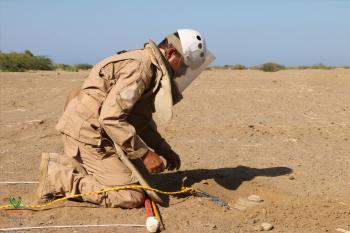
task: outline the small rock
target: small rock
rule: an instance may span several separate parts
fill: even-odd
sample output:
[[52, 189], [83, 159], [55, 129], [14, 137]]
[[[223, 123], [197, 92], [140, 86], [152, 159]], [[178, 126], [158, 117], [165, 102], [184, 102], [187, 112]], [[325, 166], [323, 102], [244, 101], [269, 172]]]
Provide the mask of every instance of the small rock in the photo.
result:
[[258, 223], [257, 222], [257, 220], [255, 219], [251, 219], [249, 222], [249, 223], [254, 224]]
[[289, 178], [289, 180], [295, 180], [295, 177], [292, 175], [290, 175]]
[[248, 198], [249, 201], [257, 202], [258, 203], [263, 201], [263, 200], [260, 196], [256, 195], [250, 195]]
[[261, 226], [264, 232], [265, 231], [269, 231], [273, 229], [274, 227], [272, 224], [265, 222], [261, 224]]
[[214, 224], [209, 223], [205, 225], [207, 227], [211, 230], [216, 230], [217, 228], [218, 227]]

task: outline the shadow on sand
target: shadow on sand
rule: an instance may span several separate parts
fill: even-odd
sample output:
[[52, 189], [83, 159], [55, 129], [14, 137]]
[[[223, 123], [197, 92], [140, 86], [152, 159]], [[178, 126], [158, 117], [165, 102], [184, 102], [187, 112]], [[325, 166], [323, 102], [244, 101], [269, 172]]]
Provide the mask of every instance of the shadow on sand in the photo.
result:
[[163, 190], [175, 191], [180, 189], [182, 185], [185, 186], [191, 186], [204, 180], [210, 179], [214, 179], [216, 183], [229, 190], [234, 190], [238, 188], [243, 182], [251, 180], [258, 176], [273, 177], [285, 175], [292, 173], [292, 169], [285, 167], [256, 168], [252, 168], [244, 166], [239, 166], [237, 167], [229, 168], [207, 169], [198, 169], [182, 171], [153, 175], [152, 178], [157, 185], [157, 187]]

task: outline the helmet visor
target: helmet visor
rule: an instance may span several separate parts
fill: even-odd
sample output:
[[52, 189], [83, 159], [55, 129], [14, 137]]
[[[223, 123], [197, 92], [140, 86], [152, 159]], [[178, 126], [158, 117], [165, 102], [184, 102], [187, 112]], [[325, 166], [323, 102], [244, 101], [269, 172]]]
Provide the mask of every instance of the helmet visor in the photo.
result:
[[182, 93], [191, 83], [194, 80], [198, 77], [200, 73], [206, 69], [209, 65], [211, 63], [215, 60], [215, 56], [208, 50], [207, 50], [205, 58], [204, 63], [196, 68], [191, 68], [190, 66], [184, 65], [178, 70], [171, 81], [172, 97], [173, 101], [173, 105], [177, 104], [182, 98]]
[[173, 80], [173, 84], [176, 85], [176, 88], [179, 93], [182, 93], [191, 83], [194, 80], [198, 77], [200, 73], [206, 69], [209, 65], [211, 63], [215, 60], [215, 57], [208, 49], [203, 64], [195, 68], [191, 68], [190, 66], [183, 66], [180, 71], [175, 74], [175, 76]]

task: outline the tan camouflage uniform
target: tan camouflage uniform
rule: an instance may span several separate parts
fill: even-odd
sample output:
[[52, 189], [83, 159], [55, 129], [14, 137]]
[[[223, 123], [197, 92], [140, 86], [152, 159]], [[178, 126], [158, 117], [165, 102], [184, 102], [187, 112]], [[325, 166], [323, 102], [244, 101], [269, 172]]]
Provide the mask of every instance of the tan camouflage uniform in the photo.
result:
[[[81, 87], [79, 94], [69, 101], [63, 114], [55, 128], [63, 134], [64, 156], [72, 157], [83, 166], [87, 174], [80, 173], [68, 166], [57, 164], [49, 174], [50, 183], [53, 184], [51, 190], [58, 195], [70, 195], [95, 191], [104, 188], [138, 183], [128, 168], [120, 161], [113, 148], [113, 143], [121, 148], [131, 160], [143, 157], [150, 148], [161, 154], [170, 147], [157, 131], [151, 115], [154, 111], [154, 97], [157, 91], [165, 69], [170, 72], [168, 65], [157, 46], [151, 41], [146, 44], [144, 49], [135, 50], [109, 57], [95, 65]], [[144, 192], [139, 190], [125, 190], [110, 192], [99, 195], [83, 197], [83, 200], [112, 207], [118, 207], [131, 208], [139, 206], [143, 203], [145, 196]]]

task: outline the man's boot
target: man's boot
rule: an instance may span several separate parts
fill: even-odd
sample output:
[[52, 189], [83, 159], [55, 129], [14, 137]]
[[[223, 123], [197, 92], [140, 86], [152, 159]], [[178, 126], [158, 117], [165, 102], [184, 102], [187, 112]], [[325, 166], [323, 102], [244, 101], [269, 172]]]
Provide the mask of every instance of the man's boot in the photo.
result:
[[42, 202], [46, 202], [54, 199], [56, 195], [55, 196], [56, 193], [53, 175], [55, 171], [54, 170], [57, 163], [59, 159], [59, 154], [57, 153], [42, 153], [42, 157], [40, 166], [39, 171], [39, 182], [37, 190], [37, 195], [41, 200]]
[[81, 163], [78, 162], [75, 158], [68, 156], [64, 154], [63, 154], [61, 155], [60, 155], [58, 160], [56, 161], [60, 164], [66, 167], [71, 168], [76, 172], [76, 173], [81, 174], [84, 176], [88, 175], [87, 171], [84, 168]]

